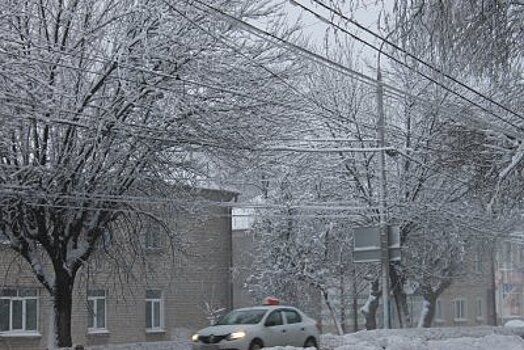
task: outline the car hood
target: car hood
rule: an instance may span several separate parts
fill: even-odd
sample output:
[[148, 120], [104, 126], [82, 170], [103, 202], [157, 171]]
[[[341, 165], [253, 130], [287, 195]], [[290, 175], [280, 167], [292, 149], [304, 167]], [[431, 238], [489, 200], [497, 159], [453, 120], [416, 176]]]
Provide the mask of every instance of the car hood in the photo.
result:
[[197, 333], [200, 335], [206, 336], [213, 335], [225, 335], [234, 332], [244, 330], [242, 331], [246, 331], [250, 329], [252, 329], [257, 326], [255, 325], [219, 325], [215, 326], [212, 326], [202, 329]]

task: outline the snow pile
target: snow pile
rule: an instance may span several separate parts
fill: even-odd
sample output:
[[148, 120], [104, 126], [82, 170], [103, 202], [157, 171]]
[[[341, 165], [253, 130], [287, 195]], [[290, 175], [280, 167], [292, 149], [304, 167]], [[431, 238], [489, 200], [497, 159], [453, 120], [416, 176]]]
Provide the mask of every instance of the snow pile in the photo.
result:
[[372, 342], [359, 342], [348, 345], [344, 345], [335, 349], [338, 350], [491, 350], [495, 349], [516, 350], [524, 350], [524, 340], [518, 336], [500, 335], [493, 334], [478, 338], [466, 337], [441, 340], [435, 340], [413, 339], [398, 337], [394, 336], [390, 338], [382, 338]]
[[523, 328], [470, 327], [457, 327], [451, 328], [413, 329], [363, 331], [342, 336], [324, 335], [321, 340], [321, 350], [327, 350], [489, 350], [493, 349], [518, 350], [524, 350]]
[[504, 327], [517, 327], [524, 328], [524, 321], [522, 320], [510, 320], [504, 324]]

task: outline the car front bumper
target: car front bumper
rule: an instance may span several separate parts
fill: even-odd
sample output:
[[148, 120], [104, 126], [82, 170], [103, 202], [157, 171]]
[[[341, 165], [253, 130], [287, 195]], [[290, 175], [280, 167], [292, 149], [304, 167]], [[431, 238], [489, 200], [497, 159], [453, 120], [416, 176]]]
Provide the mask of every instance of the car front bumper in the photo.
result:
[[242, 339], [229, 341], [225, 339], [215, 344], [207, 344], [200, 342], [193, 342], [193, 350], [248, 350], [250, 343], [248, 339]]

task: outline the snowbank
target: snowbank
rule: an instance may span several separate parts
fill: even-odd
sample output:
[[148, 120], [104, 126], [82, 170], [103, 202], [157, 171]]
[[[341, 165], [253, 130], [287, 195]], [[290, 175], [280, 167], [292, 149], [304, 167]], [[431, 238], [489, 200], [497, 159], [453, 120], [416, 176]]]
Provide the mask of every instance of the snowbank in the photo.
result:
[[500, 335], [493, 334], [478, 338], [466, 337], [440, 340], [409, 339], [401, 337], [384, 338], [374, 342], [360, 342], [349, 345], [344, 345], [335, 349], [337, 350], [428, 350], [491, 350], [495, 349], [514, 350], [520, 350], [524, 349], [524, 340], [518, 336]]
[[321, 346], [323, 350], [489, 350], [495, 349], [516, 350], [524, 350], [524, 328], [480, 327], [456, 327], [452, 328], [411, 329], [395, 330], [385, 330], [363, 331], [342, 336], [326, 335], [321, 338]]
[[504, 324], [504, 327], [519, 327], [524, 328], [524, 321], [522, 320], [510, 320]]

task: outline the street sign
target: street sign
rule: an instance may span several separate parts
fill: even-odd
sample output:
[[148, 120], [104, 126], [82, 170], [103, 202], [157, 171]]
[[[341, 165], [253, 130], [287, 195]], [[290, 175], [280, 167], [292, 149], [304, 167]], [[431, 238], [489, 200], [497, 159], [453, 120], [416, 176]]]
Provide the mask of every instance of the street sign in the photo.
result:
[[[371, 227], [359, 227], [354, 229], [354, 262], [381, 262], [380, 234], [380, 227], [376, 226]], [[400, 248], [400, 231], [398, 226], [388, 226], [388, 235], [389, 257], [389, 261], [400, 261], [401, 257]]]

